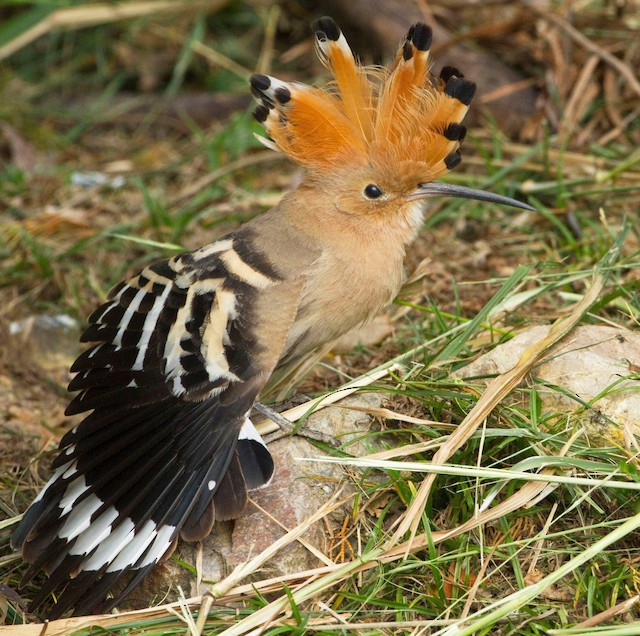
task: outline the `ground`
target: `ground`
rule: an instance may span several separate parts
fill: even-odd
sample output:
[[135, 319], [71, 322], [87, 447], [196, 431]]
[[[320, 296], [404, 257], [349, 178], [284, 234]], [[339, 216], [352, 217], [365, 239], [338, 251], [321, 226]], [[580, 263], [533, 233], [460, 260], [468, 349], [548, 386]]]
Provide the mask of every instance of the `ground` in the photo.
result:
[[[283, 78], [318, 82], [325, 72], [313, 58], [307, 23], [319, 14], [305, 4], [207, 3], [187, 11], [85, 22], [85, 29], [62, 9], [55, 16], [63, 30], [51, 29], [53, 9], [46, 3], [0, 10], [7, 26], [0, 26], [0, 85], [4, 94], [0, 110], [0, 369], [0, 504], [9, 522], [0, 522], [0, 594], [6, 624], [24, 622], [16, 585], [24, 568], [7, 546], [11, 519], [24, 510], [48, 476], [49, 452], [74, 420], [64, 417], [69, 363], [78, 352], [77, 337], [84, 321], [115, 283], [149, 262], [213, 240], [276, 203], [283, 192], [299, 183], [299, 169], [255, 141], [262, 128], [250, 118], [246, 73], [256, 69]], [[566, 12], [507, 2], [491, 13], [471, 3], [442, 3], [425, 17], [423, 3], [383, 3], [368, 32], [347, 10], [328, 3], [323, 12], [334, 12], [366, 62], [387, 61], [403, 31], [415, 19], [436, 20], [436, 65], [464, 57], [466, 77], [503, 77], [501, 106], [495, 104], [495, 86], [482, 85], [463, 148], [463, 161], [450, 180], [530, 200], [536, 213], [456, 200], [434, 202], [424, 228], [407, 257], [408, 286], [382, 319], [382, 337], [356, 338], [325, 359], [299, 386], [297, 394], [319, 394], [419, 346], [392, 379], [384, 381], [385, 406], [399, 418], [377, 414], [370, 433], [394, 449], [431, 441], [438, 446], [475, 407], [482, 390], [452, 379], [450, 372], [531, 324], [547, 324], [570, 313], [602, 274], [608, 276], [590, 310], [575, 321], [636, 329], [639, 277], [637, 232], [640, 86], [632, 69], [638, 68], [637, 5], [597, 3]], [[250, 590], [238, 612], [245, 630], [261, 625], [300, 631], [309, 624], [340, 632], [330, 621], [378, 624], [377, 630], [432, 628], [469, 617], [467, 625], [483, 628], [474, 612], [489, 607], [491, 633], [534, 634], [549, 628], [565, 629], [591, 617], [606, 625], [635, 619], [634, 609], [601, 614], [637, 594], [638, 537], [630, 532], [610, 547], [590, 549], [636, 516], [636, 492], [563, 486], [529, 508], [516, 507], [503, 517], [445, 540], [437, 534], [471, 520], [494, 483], [461, 475], [438, 477], [438, 489], [426, 499], [426, 516], [416, 518], [420, 545], [402, 562], [392, 556], [408, 535], [389, 541], [419, 493], [424, 474], [393, 469], [365, 472], [352, 466], [349, 479], [361, 490], [341, 531], [349, 545], [345, 559], [368, 556], [355, 575], [329, 550], [337, 564], [330, 580], [313, 593], [302, 572], [294, 596], [287, 597], [279, 586], [264, 583], [271, 605]], [[540, 410], [535, 383], [524, 386], [522, 407], [496, 406], [475, 435], [451, 459], [454, 464], [508, 469], [524, 458], [565, 454], [585, 463], [570, 466], [565, 473], [603, 478], [617, 469], [633, 484], [638, 479], [635, 459], [627, 448], [591, 449], [574, 435], [572, 423]], [[548, 577], [583, 554], [589, 558], [503, 615], [491, 604]], [[8, 50], [28, 24], [48, 25], [29, 46]], [[211, 614], [207, 629], [218, 634], [231, 620], [223, 610]], [[506, 502], [523, 484], [507, 480], [499, 498]], [[41, 316], [66, 317], [71, 327], [42, 323]], [[420, 448], [407, 460], [431, 461], [433, 452]], [[498, 292], [510, 306], [504, 314], [493, 313]], [[598, 265], [618, 239], [621, 249]]]

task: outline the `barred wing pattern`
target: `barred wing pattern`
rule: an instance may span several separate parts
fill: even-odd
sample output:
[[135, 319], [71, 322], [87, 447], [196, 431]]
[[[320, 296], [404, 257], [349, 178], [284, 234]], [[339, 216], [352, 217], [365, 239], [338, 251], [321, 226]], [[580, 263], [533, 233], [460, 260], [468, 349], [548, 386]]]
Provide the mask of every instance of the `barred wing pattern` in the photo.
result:
[[[263, 366], [265, 346], [253, 335], [260, 331], [256, 297], [280, 283], [279, 273], [254, 248], [249, 228], [196, 251], [151, 265], [113, 290], [107, 303], [94, 312], [82, 340], [94, 344], [75, 361], [70, 389], [79, 392], [67, 409], [68, 414], [91, 411], [79, 425], [63, 436], [51, 479], [24, 516], [11, 541], [31, 564], [23, 580], [23, 585], [42, 569], [50, 576], [31, 603], [32, 611], [37, 609], [51, 592], [66, 585], [50, 617], [56, 617], [71, 607], [78, 614], [109, 609], [125, 596], [154, 565], [171, 553], [179, 535], [194, 541], [208, 535], [215, 520], [236, 517], [247, 502], [247, 490], [267, 484], [273, 474], [273, 460], [247, 416], [271, 369]], [[114, 600], [105, 600], [109, 591], [128, 569], [135, 572], [125, 589]], [[266, 359], [277, 360], [281, 352], [272, 352]], [[295, 315], [294, 306], [283, 312]]]

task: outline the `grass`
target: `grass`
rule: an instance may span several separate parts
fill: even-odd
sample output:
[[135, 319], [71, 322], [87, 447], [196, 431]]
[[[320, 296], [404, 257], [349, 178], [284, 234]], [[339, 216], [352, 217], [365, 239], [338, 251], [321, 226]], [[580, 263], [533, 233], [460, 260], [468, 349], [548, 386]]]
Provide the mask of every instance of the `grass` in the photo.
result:
[[[509, 141], [490, 120], [474, 128], [465, 145], [465, 169], [452, 173], [451, 180], [530, 200], [539, 213], [521, 214], [472, 202], [437, 202], [409, 259], [410, 270], [422, 263], [425, 272], [392, 309], [395, 338], [332, 358], [306, 380], [302, 390], [319, 394], [367, 371], [358, 388], [384, 394], [386, 410], [372, 411], [372, 429], [364, 437], [373, 450], [369, 457], [353, 457], [353, 445], [324, 449], [329, 461], [342, 463], [351, 493], [332, 501], [225, 580], [212, 582], [212, 595], [174, 602], [171, 608], [95, 619], [102, 631], [117, 634], [201, 632], [211, 634], [385, 633], [563, 635], [640, 633], [635, 602], [639, 593], [640, 482], [634, 450], [621, 443], [593, 446], [581, 415], [590, 411], [578, 395], [571, 415], [556, 413], [545, 396], [569, 391], [538, 379], [519, 384], [548, 342], [533, 349], [511, 375], [464, 375], [469, 362], [533, 324], [559, 324], [556, 337], [578, 325], [614, 325], [636, 329], [640, 264], [637, 216], [638, 181], [637, 123], [625, 134], [606, 140], [601, 120], [606, 94], [576, 120], [594, 131], [580, 142], [549, 131], [526, 143]], [[157, 113], [137, 119], [127, 105], [110, 108], [115, 94], [135, 87], [140, 69], [117, 62], [113, 42], [158, 52], [157, 34], [167, 34], [168, 61], [160, 74], [165, 99], [198, 85], [245, 92], [232, 65], [210, 74], [197, 51], [206, 46], [249, 69], [258, 57], [246, 33], [268, 32], [269, 16], [251, 6], [232, 4], [220, 14], [191, 13], [176, 24], [142, 15], [126, 22], [53, 33], [40, 40], [44, 57], [33, 46], [14, 53], [2, 78], [6, 87], [24, 86], [3, 109], [3, 116], [40, 154], [51, 153], [54, 160], [35, 169], [17, 167], [14, 154], [3, 166], [0, 181], [1, 324], [45, 312], [70, 314], [83, 321], [114, 283], [149, 261], [202, 245], [271, 205], [295, 177], [293, 167], [260, 150], [252, 134], [261, 130], [244, 111], [206, 128], [187, 118], [177, 127], [155, 128]], [[10, 553], [8, 538], [14, 516], [33, 498], [39, 477], [30, 475], [26, 466], [47, 440], [36, 435], [21, 457], [0, 454], [6, 468], [0, 488], [0, 501], [7, 519], [0, 527], [0, 589], [5, 626], [31, 622], [12, 593], [25, 567]], [[326, 519], [333, 533], [324, 550], [327, 561], [316, 570], [296, 572], [284, 580], [248, 576], [310, 526]], [[124, 185], [80, 187], [71, 178], [75, 172], [101, 171], [124, 159]], [[0, 48], [51, 13], [43, 2], [0, 29]], [[55, 100], [55, 96], [100, 86], [100, 97], [89, 109]], [[7, 358], [0, 370], [19, 394], [7, 396], [27, 412], [33, 407], [21, 398], [26, 386]], [[44, 387], [39, 397], [60, 403], [61, 380], [35, 370]], [[63, 632], [87, 634], [93, 629], [80, 619], [56, 626]], [[559, 78], [553, 103], [561, 112], [570, 99]], [[298, 407], [292, 417], [308, 419], [315, 402]], [[612, 380], [608, 393], [619, 391], [618, 380]], [[578, 50], [570, 64], [580, 66]]]

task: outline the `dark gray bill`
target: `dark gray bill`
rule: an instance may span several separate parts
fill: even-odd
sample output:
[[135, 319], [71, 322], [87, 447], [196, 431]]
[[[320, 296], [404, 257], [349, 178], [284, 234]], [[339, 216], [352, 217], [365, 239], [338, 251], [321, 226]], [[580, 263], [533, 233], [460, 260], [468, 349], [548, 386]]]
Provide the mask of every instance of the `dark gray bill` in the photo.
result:
[[416, 190], [408, 197], [412, 199], [417, 199], [435, 196], [445, 196], [479, 200], [505, 205], [532, 211], [536, 211], [532, 206], [509, 197], [459, 185], [439, 182], [431, 182], [420, 184]]

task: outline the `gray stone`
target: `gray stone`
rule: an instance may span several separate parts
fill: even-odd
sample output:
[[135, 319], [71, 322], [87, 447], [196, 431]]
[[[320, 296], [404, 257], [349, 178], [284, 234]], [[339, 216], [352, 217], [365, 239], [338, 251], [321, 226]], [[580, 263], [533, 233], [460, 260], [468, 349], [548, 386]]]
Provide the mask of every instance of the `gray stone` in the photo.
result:
[[[640, 333], [616, 327], [592, 325], [578, 327], [547, 353], [539, 364], [534, 367], [529, 377], [561, 388], [564, 392], [537, 382], [536, 387], [546, 412], [554, 412], [577, 419], [585, 428], [590, 443], [595, 446], [624, 445], [628, 448], [637, 447], [636, 437], [640, 434], [640, 383], [638, 379], [640, 368]], [[455, 374], [459, 378], [500, 374], [513, 368], [525, 350], [546, 336], [550, 326], [537, 326], [529, 329], [484, 355]]]

